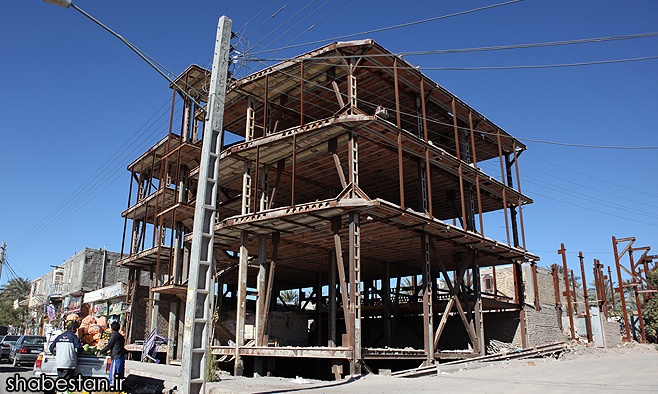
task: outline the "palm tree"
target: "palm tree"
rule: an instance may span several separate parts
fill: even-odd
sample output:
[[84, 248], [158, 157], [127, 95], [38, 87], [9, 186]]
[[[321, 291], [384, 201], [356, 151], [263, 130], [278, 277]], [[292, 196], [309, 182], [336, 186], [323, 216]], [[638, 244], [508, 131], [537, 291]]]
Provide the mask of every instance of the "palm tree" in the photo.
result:
[[291, 304], [295, 303], [298, 297], [296, 292], [293, 290], [286, 290], [280, 292], [280, 298], [287, 304]]
[[0, 293], [0, 301], [12, 302], [15, 300], [21, 301], [25, 299], [29, 296], [31, 285], [30, 281], [26, 278], [14, 278], [16, 279], [11, 279]]
[[13, 304], [15, 300], [22, 301], [26, 299], [29, 295], [31, 285], [29, 280], [25, 278], [16, 278], [9, 281], [5, 287], [0, 292], [0, 324], [13, 326], [17, 329], [17, 333], [22, 333], [27, 325], [26, 319], [27, 317], [27, 307], [21, 306], [15, 310]]

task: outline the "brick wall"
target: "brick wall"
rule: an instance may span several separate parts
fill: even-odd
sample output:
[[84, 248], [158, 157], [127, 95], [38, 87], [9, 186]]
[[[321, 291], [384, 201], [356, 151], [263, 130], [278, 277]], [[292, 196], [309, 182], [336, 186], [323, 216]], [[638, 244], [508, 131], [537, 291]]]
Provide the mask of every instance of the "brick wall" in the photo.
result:
[[511, 311], [509, 312], [485, 313], [484, 316], [484, 321], [485, 341], [487, 344], [493, 339], [503, 342], [512, 344], [517, 347], [522, 347], [522, 342], [520, 332], [520, 326], [519, 311]]
[[530, 308], [525, 309], [526, 316], [528, 340], [528, 346], [534, 346], [562, 341], [566, 339], [558, 325], [557, 314], [553, 307], [543, 307], [540, 311]]

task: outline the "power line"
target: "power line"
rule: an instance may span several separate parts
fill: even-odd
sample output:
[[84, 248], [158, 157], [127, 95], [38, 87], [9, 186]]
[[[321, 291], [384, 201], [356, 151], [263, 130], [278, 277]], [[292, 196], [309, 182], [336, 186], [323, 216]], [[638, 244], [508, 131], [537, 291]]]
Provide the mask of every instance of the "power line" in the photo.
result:
[[645, 217], [658, 219], [658, 216], [645, 211], [641, 211], [618, 204], [600, 199], [592, 196], [558, 186], [532, 177], [526, 175], [524, 178], [525, 182], [550, 190], [556, 191], [562, 195], [566, 195], [597, 204], [602, 206], [627, 212], [631, 214], [638, 215]]
[[[15, 255], [20, 255], [27, 246], [41, 239], [89, 203], [123, 175], [124, 162], [120, 161], [108, 168], [104, 163], [73, 193], [62, 203], [30, 230], [19, 238], [15, 245]], [[124, 148], [130, 139], [117, 151], [123, 154], [123, 158], [117, 157], [109, 163], [127, 159], [144, 148], [144, 144], [151, 142], [156, 133], [160, 133], [168, 119], [164, 119], [158, 126], [151, 125], [141, 133], [136, 133], [137, 138]], [[128, 152], [128, 149], [136, 143], [139, 137], [145, 140]], [[141, 130], [153, 119], [154, 115], [139, 129]], [[150, 134], [146, 135], [148, 130], [152, 130]], [[99, 174], [100, 169], [104, 171]], [[162, 119], [163, 115], [158, 118]]]
[[505, 2], [499, 3], [491, 5], [480, 7], [445, 15], [433, 17], [411, 22], [404, 23], [396, 25], [379, 28], [358, 33], [354, 33], [320, 40], [313, 41], [301, 44], [290, 45], [278, 48], [257, 52], [258, 54], [265, 53], [269, 53], [282, 50], [328, 42], [359, 36], [376, 33], [389, 30], [407, 27], [424, 23], [432, 22], [453, 17], [459, 16], [508, 5], [524, 1], [522, 0], [513, 0]]
[[658, 223], [651, 223], [622, 216], [616, 215], [606, 211], [602, 211], [574, 203], [561, 200], [556, 198], [550, 197], [540, 193], [532, 191], [531, 194], [538, 195], [551, 200], [565, 204], [575, 206], [579, 208], [598, 213], [618, 218], [639, 223], [651, 226], [658, 227]]
[[274, 3], [278, 0], [273, 0], [264, 7], [251, 19], [247, 22], [245, 24], [236, 34], [239, 34], [243, 32], [247, 27], [250, 23], [251, 23], [263, 13], [268, 8]]
[[552, 141], [531, 139], [527, 138], [519, 138], [520, 140], [525, 141], [555, 145], [571, 147], [575, 147], [595, 149], [607, 149], [630, 150], [653, 150], [658, 149], [658, 146], [630, 146], [608, 145], [594, 145], [586, 144], [568, 143]]
[[555, 68], [572, 67], [587, 66], [620, 63], [644, 61], [658, 59], [658, 56], [651, 56], [647, 57], [642, 57], [618, 59], [583, 62], [534, 65], [522, 65], [500, 66], [467, 67], [422, 67], [423, 70], [440, 71], [467, 71], [500, 70], [529, 69], [542, 69]]
[[[640, 57], [582, 62], [548, 64], [536, 65], [520, 65], [498, 66], [459, 67], [432, 67], [416, 66], [411, 68], [420, 71], [480, 71], [503, 70], [528, 69], [548, 69], [553, 68], [576, 67], [621, 63], [634, 62], [654, 60], [658, 59], [658, 56], [649, 56], [647, 57]], [[393, 66], [368, 65], [361, 64], [355, 67], [362, 69], [391, 70], [396, 68]], [[334, 63], [315, 63], [319, 65], [334, 65]], [[252, 60], [250, 61], [264, 61], [262, 60]], [[387, 54], [388, 57], [395, 56]], [[397, 68], [403, 68], [399, 66]]]
[[649, 193], [645, 191], [638, 189], [634, 189], [626, 186], [593, 176], [590, 174], [585, 173], [551, 162], [528, 153], [526, 155], [536, 160], [541, 161], [548, 164], [574, 173], [610, 185], [624, 188], [624, 189], [647, 195], [653, 197], [658, 197], [658, 195]]
[[[370, 57], [413, 56], [438, 55], [445, 54], [466, 53], [488, 51], [494, 51], [520, 49], [549, 47], [556, 46], [575, 45], [593, 43], [597, 43], [654, 37], [658, 36], [658, 32], [650, 32], [636, 34], [616, 36], [611, 36], [581, 39], [520, 44], [501, 45], [491, 46], [450, 49], [399, 52], [391, 54], [375, 54]], [[341, 56], [320, 56], [313, 58], [317, 60], [326, 60], [339, 59]], [[285, 61], [290, 59], [274, 59], [271, 57], [266, 60]]]
[[[282, 23], [275, 29], [271, 31], [263, 37], [255, 44], [251, 48], [258, 47], [262, 42], [287, 24], [288, 22], [313, 4], [317, 0], [313, 0], [307, 4], [292, 15]], [[311, 13], [299, 21], [273, 40], [267, 46], [274, 42], [282, 36], [286, 34], [291, 30], [297, 26], [313, 14]], [[332, 0], [328, 0], [319, 7], [316, 11], [318, 10], [331, 1]]]
[[[604, 194], [618, 199], [627, 201], [634, 204], [640, 204], [658, 209], [658, 206], [649, 204], [645, 202], [641, 202], [624, 197], [613, 194], [606, 191], [594, 188], [587, 186], [588, 190], [596, 191], [598, 193]], [[565, 178], [557, 176], [553, 174], [543, 171], [537, 169], [527, 165], [524, 165], [524, 167], [532, 171], [542, 174], [543, 176], [547, 176], [553, 178], [575, 185], [579, 187], [584, 187], [582, 182], [577, 183], [569, 180]], [[524, 178], [528, 176], [525, 174]], [[624, 187], [619, 185], [615, 186]]]
[[280, 8], [266, 20], [262, 23], [243, 39], [247, 40], [252, 35], [256, 32], [262, 27], [273, 19], [287, 7], [293, 0], [290, 0]]
[[[287, 43], [286, 46], [291, 44], [310, 31], [318, 25], [323, 22], [334, 14], [350, 2], [352, 0], [346, 0], [346, 1], [329, 13], [323, 18], [310, 26], [305, 30]], [[278, 49], [272, 56], [278, 54], [282, 49]], [[312, 14], [316, 12], [325, 5], [323, 4], [322, 6], [315, 10]]]

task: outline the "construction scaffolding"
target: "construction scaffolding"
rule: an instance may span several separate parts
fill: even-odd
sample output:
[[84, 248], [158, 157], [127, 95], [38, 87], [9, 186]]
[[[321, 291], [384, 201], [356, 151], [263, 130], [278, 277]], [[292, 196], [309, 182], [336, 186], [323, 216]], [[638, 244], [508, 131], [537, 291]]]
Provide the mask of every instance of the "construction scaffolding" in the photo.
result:
[[[527, 147], [412, 66], [371, 40], [334, 43], [239, 79], [230, 80], [226, 94], [223, 128], [238, 140], [229, 144], [222, 141], [216, 193], [213, 278], [216, 282], [212, 351], [223, 362], [231, 363], [235, 374], [278, 372], [276, 358], [325, 359], [328, 375], [359, 374], [374, 364], [396, 368], [396, 362], [430, 363], [486, 355], [488, 329], [506, 319], [517, 323], [520, 337], [526, 346], [522, 263], [539, 259], [525, 249], [523, 206], [533, 201], [521, 192], [518, 159]], [[132, 176], [124, 233], [125, 253], [119, 265], [151, 273], [150, 295], [151, 329], [168, 330], [167, 362], [180, 360], [188, 283], [199, 279], [189, 273], [194, 218], [205, 111], [182, 95], [183, 113], [181, 127], [173, 128], [174, 99], [169, 134], [129, 166]], [[483, 291], [480, 269], [491, 266], [495, 288], [495, 267], [512, 266], [514, 295], [507, 297]], [[207, 103], [210, 72], [193, 64], [175, 80], [178, 85], [188, 87], [200, 103]], [[292, 313], [304, 321], [294, 346], [274, 329], [276, 313]], [[506, 241], [485, 237], [485, 221], [504, 219]], [[500, 168], [499, 176], [486, 175], [478, 165], [493, 160]], [[292, 302], [281, 295], [292, 291], [297, 298]]]

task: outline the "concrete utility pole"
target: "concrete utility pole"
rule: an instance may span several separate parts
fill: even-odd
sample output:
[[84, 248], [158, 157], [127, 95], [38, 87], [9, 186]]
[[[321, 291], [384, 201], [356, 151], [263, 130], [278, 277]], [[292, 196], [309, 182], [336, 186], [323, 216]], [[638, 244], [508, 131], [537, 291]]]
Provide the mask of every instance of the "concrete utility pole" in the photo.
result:
[[228, 72], [232, 20], [223, 15], [219, 20], [218, 24], [206, 115], [194, 218], [189, 275], [185, 315], [180, 390], [181, 394], [196, 394], [205, 392], [206, 374], [206, 364], [212, 332], [213, 303], [215, 286], [213, 269], [214, 261], [214, 231], [216, 216], [219, 175], [219, 159], [223, 142], [223, 127], [224, 105]]

